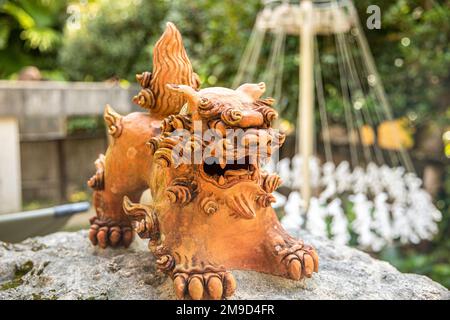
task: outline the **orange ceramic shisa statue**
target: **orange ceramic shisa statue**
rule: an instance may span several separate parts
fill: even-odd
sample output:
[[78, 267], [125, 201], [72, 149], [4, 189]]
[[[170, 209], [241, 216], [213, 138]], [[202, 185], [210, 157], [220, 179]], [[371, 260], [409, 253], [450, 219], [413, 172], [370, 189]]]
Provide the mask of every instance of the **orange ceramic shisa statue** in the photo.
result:
[[[272, 193], [281, 182], [278, 176], [264, 172], [260, 166], [284, 140], [284, 136], [271, 128], [271, 123], [278, 115], [272, 107], [273, 99], [260, 99], [266, 87], [264, 83], [243, 85], [235, 90], [217, 87], [201, 89], [198, 76], [194, 73], [182, 43], [181, 35], [173, 24], [168, 23], [164, 33], [154, 47], [153, 72], [144, 72], [136, 77], [142, 88], [133, 101], [150, 112], [120, 116], [107, 105], [104, 116], [112, 141], [105, 156], [101, 155], [96, 162], [97, 171], [87, 184], [94, 189], [93, 200], [97, 215], [91, 219], [90, 239], [93, 244], [102, 247], [129, 246], [133, 238], [133, 230], [142, 238], [149, 239], [149, 247], [157, 258], [158, 268], [170, 275], [174, 282], [175, 292], [178, 298], [206, 299], [220, 299], [232, 295], [236, 287], [235, 280], [229, 270], [238, 269], [257, 271], [298, 280], [318, 271], [318, 256], [313, 248], [288, 235], [279, 222], [271, 205], [274, 200]], [[150, 205], [139, 204], [140, 195], [149, 187], [153, 199]], [[207, 130], [214, 131], [214, 139], [205, 139]], [[229, 133], [240, 132], [230, 140]], [[258, 148], [264, 144], [265, 156]]]

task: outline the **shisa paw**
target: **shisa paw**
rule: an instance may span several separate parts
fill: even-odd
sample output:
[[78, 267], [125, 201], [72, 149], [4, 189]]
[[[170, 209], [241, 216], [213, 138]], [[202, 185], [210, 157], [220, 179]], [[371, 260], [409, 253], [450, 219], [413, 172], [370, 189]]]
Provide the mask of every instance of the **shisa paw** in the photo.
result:
[[313, 272], [318, 272], [319, 263], [319, 259], [316, 250], [311, 246], [303, 244], [301, 241], [289, 244], [285, 243], [284, 245], [276, 244], [274, 250], [275, 248], [276, 255], [280, 262], [286, 269], [288, 277], [294, 280], [299, 280], [305, 277], [309, 278], [313, 276]]
[[109, 220], [101, 220], [96, 217], [90, 219], [91, 225], [89, 232], [89, 239], [93, 245], [97, 245], [101, 248], [113, 247], [117, 247], [122, 246], [126, 248], [130, 245], [133, 240], [133, 234], [131, 226], [120, 225]]
[[236, 288], [236, 282], [232, 274], [227, 271], [222, 271], [216, 272], [205, 270], [205, 272], [174, 272], [173, 276], [175, 293], [178, 299], [184, 299], [189, 298], [193, 300], [200, 300], [204, 299], [219, 300], [233, 295]]

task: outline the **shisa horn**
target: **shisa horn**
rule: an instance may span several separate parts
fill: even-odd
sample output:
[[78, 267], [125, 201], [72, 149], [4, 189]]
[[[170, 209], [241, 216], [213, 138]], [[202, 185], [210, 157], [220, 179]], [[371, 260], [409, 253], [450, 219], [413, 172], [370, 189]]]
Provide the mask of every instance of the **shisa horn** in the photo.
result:
[[179, 93], [180, 96], [184, 97], [184, 98], [188, 105], [189, 111], [190, 112], [196, 110], [199, 102], [199, 97], [196, 91], [191, 87], [186, 85], [172, 84], [167, 84], [166, 86], [167, 88], [175, 93]]
[[153, 105], [149, 107], [152, 115], [166, 116], [179, 113], [187, 99], [184, 96], [170, 90], [165, 86], [168, 84], [177, 84], [186, 85], [198, 89], [199, 85], [199, 81], [198, 76], [194, 72], [190, 61], [183, 45], [182, 38], [180, 33], [173, 23], [168, 22], [165, 30], [163, 34], [156, 44], [153, 53], [153, 71], [151, 77], [149, 88], [153, 94], [154, 98]]
[[247, 83], [242, 85], [235, 90], [239, 91], [244, 93], [250, 97], [254, 100], [256, 100], [260, 98], [266, 90], [266, 86], [264, 82], [261, 82], [257, 84], [253, 83]]

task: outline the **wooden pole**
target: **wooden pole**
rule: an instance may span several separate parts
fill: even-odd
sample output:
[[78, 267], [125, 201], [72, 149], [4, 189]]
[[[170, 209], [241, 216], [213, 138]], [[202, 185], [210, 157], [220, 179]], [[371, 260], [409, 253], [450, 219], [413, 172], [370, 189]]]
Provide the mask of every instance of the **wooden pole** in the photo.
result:
[[301, 3], [302, 21], [302, 27], [300, 33], [300, 79], [298, 128], [299, 136], [299, 149], [302, 160], [302, 174], [301, 193], [304, 203], [305, 209], [309, 206], [309, 202], [311, 197], [311, 186], [309, 165], [309, 161], [313, 152], [314, 124], [314, 80], [313, 76], [314, 56], [314, 46], [313, 15], [313, 3], [309, 0], [303, 0]]

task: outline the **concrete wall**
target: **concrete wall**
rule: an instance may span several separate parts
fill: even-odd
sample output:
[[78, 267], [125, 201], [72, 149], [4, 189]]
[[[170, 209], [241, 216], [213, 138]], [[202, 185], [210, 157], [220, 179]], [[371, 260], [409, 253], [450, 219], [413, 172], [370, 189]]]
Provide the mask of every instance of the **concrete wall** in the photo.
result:
[[82, 190], [87, 190], [86, 181], [95, 171], [94, 162], [97, 158], [99, 153], [105, 153], [107, 146], [107, 141], [106, 137], [89, 137], [91, 138], [73, 139], [66, 139], [58, 141], [25, 141], [20, 144], [22, 157], [21, 158], [22, 189], [24, 202], [27, 203], [38, 200], [51, 203], [63, 201], [73, 193]]
[[137, 86], [132, 86], [128, 88], [123, 88], [116, 84], [100, 83], [36, 81], [6, 81], [0, 80], [0, 116], [12, 116], [19, 119], [20, 139], [47, 139], [64, 137], [66, 132], [65, 123], [66, 117], [76, 115], [87, 115], [102, 114], [105, 105], [109, 104], [118, 112], [127, 113], [133, 110], [140, 110], [130, 101], [138, 90]]
[[84, 189], [84, 190], [88, 189], [86, 183], [88, 178], [90, 178], [95, 172], [94, 162], [100, 153], [105, 153], [107, 148], [107, 141], [106, 136], [87, 139], [73, 139], [65, 140], [63, 148], [65, 160], [66, 184], [66, 194], [69, 195], [77, 191]]
[[21, 186], [20, 163], [20, 155], [18, 131], [18, 123], [16, 118], [10, 117], [0, 117], [0, 213], [15, 211], [19, 210], [21, 206]]
[[[99, 153], [104, 153], [107, 145], [106, 135], [80, 138], [67, 137], [66, 123], [68, 116], [101, 115], [106, 104], [110, 104], [116, 111], [123, 114], [142, 110], [130, 101], [139, 90], [138, 86], [122, 87], [117, 84], [103, 83], [73, 83], [42, 81], [0, 81], [0, 119], [10, 119], [16, 123], [16, 135], [6, 135], [0, 130], [0, 193], [0, 211], [15, 211], [20, 209], [21, 196], [24, 202], [39, 201], [58, 202], [65, 201], [65, 197], [75, 191], [86, 189], [86, 181], [94, 172], [94, 162]], [[17, 154], [15, 161], [9, 160], [8, 164], [2, 160], [7, 154]], [[16, 200], [12, 201], [5, 207], [4, 197], [19, 199], [19, 206]], [[18, 173], [11, 178], [15, 169]], [[19, 159], [19, 137], [20, 139], [20, 155]], [[13, 168], [13, 162], [18, 167]]]
[[59, 179], [58, 174], [59, 168], [57, 147], [56, 143], [49, 141], [36, 141], [32, 142], [21, 142], [21, 162], [22, 184], [23, 200], [26, 202], [30, 202], [34, 200], [54, 201], [59, 199]]

